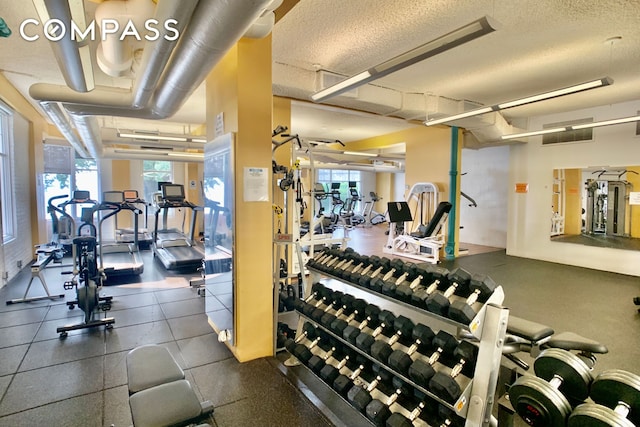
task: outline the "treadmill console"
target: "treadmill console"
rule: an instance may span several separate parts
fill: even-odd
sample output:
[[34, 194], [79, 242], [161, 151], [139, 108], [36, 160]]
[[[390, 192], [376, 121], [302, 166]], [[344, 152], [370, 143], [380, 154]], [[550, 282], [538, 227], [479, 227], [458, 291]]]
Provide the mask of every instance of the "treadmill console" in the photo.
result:
[[182, 184], [164, 184], [162, 187], [162, 197], [165, 201], [170, 202], [184, 202], [185, 198], [184, 187]]
[[123, 193], [124, 200], [130, 202], [139, 200], [139, 198], [137, 190], [125, 190]]

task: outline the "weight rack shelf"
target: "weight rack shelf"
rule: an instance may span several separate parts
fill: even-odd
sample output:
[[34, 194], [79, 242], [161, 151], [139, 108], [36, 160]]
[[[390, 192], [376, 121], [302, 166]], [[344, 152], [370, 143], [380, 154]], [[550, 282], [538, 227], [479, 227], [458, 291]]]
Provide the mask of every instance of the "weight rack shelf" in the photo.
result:
[[[441, 399], [425, 388], [417, 384], [411, 379], [383, 363], [344, 339], [323, 325], [317, 322], [303, 313], [299, 312], [301, 317], [316, 326], [316, 328], [320, 328], [334, 338], [340, 341], [340, 343], [363, 356], [373, 363], [382, 366], [386, 371], [399, 378], [409, 385], [423, 393], [449, 409], [453, 410], [460, 416], [465, 417], [467, 408], [466, 403], [469, 399], [468, 396], [471, 390], [471, 379], [466, 378], [461, 382], [464, 387], [460, 387], [465, 391], [455, 404], [451, 404]], [[439, 362], [436, 362], [438, 369], [435, 370], [438, 372], [443, 372], [447, 373], [451, 371], [451, 368]], [[457, 410], [458, 407], [464, 409], [462, 412]]]
[[[381, 298], [387, 301], [410, 310], [421, 313], [438, 321], [470, 332], [477, 338], [476, 331], [481, 330], [487, 305], [501, 305], [504, 300], [504, 292], [501, 286], [497, 287], [486, 302], [482, 305], [477, 314], [470, 324], [467, 325], [442, 316], [388, 295], [374, 291], [361, 285], [345, 280], [339, 277], [316, 269], [312, 267], [307, 267], [310, 273], [310, 283], [315, 283], [321, 280], [321, 277], [334, 280], [345, 284], [352, 288], [360, 290], [370, 295]], [[467, 299], [455, 295], [450, 298], [450, 301], [463, 300]]]
[[[323, 285], [333, 290], [339, 290], [364, 299], [369, 303], [374, 303], [396, 314], [402, 314], [411, 319], [423, 323], [436, 331], [442, 329], [455, 329], [456, 335], [461, 331], [468, 331], [477, 339], [478, 351], [475, 370], [471, 378], [460, 376], [456, 377], [462, 389], [462, 394], [455, 403], [446, 402], [389, 366], [372, 357], [318, 322], [299, 312], [300, 317], [296, 336], [300, 335], [304, 321], [309, 321], [341, 343], [376, 364], [383, 366], [385, 370], [454, 412], [465, 419], [465, 426], [490, 426], [491, 414], [498, 377], [509, 310], [501, 306], [504, 299], [504, 291], [499, 285], [486, 301], [480, 306], [474, 319], [468, 324], [463, 324], [382, 293], [354, 283], [337, 276], [307, 265], [310, 275], [308, 283], [317, 283], [322, 280]], [[446, 373], [452, 371], [450, 367], [440, 363], [438, 371]], [[311, 286], [305, 286], [305, 298], [311, 294]], [[464, 299], [454, 295], [450, 300]]]

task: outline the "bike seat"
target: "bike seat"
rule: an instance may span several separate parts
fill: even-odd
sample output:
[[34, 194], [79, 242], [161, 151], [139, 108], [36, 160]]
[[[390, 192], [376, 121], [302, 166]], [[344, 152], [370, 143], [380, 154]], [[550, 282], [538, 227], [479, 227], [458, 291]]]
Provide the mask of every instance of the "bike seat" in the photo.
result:
[[581, 336], [572, 332], [563, 332], [556, 335], [546, 343], [550, 347], [559, 348], [567, 350], [575, 350], [593, 353], [602, 354], [608, 353], [608, 348], [604, 345], [598, 342]]
[[510, 315], [508, 320], [507, 333], [527, 340], [533, 343], [536, 343], [553, 335], [554, 334], [554, 330], [548, 326], [513, 316]]

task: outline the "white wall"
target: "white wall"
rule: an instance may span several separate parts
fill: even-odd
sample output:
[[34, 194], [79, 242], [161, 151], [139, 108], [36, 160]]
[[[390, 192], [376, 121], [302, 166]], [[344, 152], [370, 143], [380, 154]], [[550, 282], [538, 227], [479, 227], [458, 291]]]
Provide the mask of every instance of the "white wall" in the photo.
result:
[[[28, 265], [35, 256], [31, 244], [31, 213], [29, 157], [29, 122], [16, 112], [13, 116], [13, 126], [14, 130], [13, 141], [13, 170], [14, 206], [16, 210], [16, 238], [4, 244], [4, 269], [8, 274], [8, 281], [19, 272], [18, 262], [22, 263], [22, 268]], [[2, 285], [7, 282], [3, 280]]]
[[461, 197], [459, 210], [460, 214], [460, 242], [481, 245], [506, 248], [507, 244], [507, 205], [509, 182], [509, 146], [491, 147], [478, 150], [462, 149], [461, 170], [464, 174], [461, 178], [461, 190], [476, 201], [478, 207], [470, 207], [467, 199]]
[[[640, 276], [640, 252], [601, 248], [563, 243], [552, 243], [549, 238], [550, 230], [550, 209], [552, 185], [552, 169], [557, 168], [579, 168], [591, 166], [623, 166], [640, 164], [640, 137], [635, 136], [636, 123], [594, 128], [594, 142], [559, 144], [555, 146], [542, 146], [542, 137], [531, 137], [527, 144], [512, 146], [510, 159], [507, 254], [632, 275]], [[640, 108], [640, 101], [626, 103], [550, 116], [542, 116], [530, 120], [529, 130], [542, 129], [543, 124], [590, 117], [597, 121], [637, 115]], [[530, 190], [525, 194], [515, 194], [515, 183], [527, 183]]]

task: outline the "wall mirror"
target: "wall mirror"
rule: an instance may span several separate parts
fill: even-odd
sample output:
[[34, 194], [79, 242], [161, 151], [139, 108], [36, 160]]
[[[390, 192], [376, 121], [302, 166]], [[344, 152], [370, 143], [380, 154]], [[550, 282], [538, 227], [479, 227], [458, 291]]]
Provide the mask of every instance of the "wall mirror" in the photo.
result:
[[628, 250], [640, 250], [640, 166], [594, 167], [557, 169], [553, 171], [551, 231], [550, 235], [552, 241]]
[[205, 310], [210, 321], [219, 333], [221, 339], [233, 342], [234, 316], [234, 189], [234, 134], [227, 134], [218, 137], [205, 145], [204, 172], [203, 188], [204, 192], [205, 258], [204, 268], [205, 280]]

